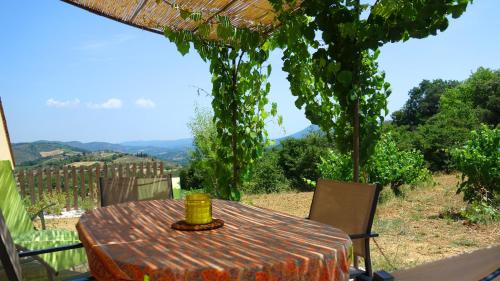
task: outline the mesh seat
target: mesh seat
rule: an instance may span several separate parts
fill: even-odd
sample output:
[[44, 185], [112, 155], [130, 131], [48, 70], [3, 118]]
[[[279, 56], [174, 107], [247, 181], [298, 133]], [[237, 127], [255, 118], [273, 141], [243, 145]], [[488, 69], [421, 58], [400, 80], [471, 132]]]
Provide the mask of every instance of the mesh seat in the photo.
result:
[[[73, 249], [81, 247], [83, 246], [81, 244], [77, 244], [60, 247], [45, 248], [33, 251], [27, 250], [20, 253], [16, 247], [9, 231], [1, 208], [0, 211], [0, 259], [1, 263], [0, 270], [0, 280], [5, 280], [5, 278], [10, 281], [33, 280], [53, 280], [54, 277], [51, 271], [41, 259], [34, 259], [30, 257], [36, 257], [42, 251], [46, 253], [68, 252], [68, 249]], [[71, 280], [93, 280], [91, 276], [87, 273], [79, 274], [67, 271], [63, 271], [61, 275], [71, 276]]]
[[[380, 185], [341, 182], [323, 179], [319, 179], [314, 193], [309, 216], [309, 219], [330, 225], [343, 230], [348, 233], [353, 241], [353, 252], [355, 257], [362, 257], [365, 262], [365, 275], [371, 276], [372, 274], [369, 244], [369, 238], [379, 236], [371, 231], [372, 225], [379, 194], [381, 189]], [[358, 270], [351, 270], [359, 276], [359, 268], [355, 268]]]
[[110, 178], [100, 178], [100, 183], [101, 205], [103, 207], [121, 203], [139, 201], [149, 200], [168, 199], [172, 198], [172, 189], [167, 177], [144, 178], [128, 177], [114, 177]]

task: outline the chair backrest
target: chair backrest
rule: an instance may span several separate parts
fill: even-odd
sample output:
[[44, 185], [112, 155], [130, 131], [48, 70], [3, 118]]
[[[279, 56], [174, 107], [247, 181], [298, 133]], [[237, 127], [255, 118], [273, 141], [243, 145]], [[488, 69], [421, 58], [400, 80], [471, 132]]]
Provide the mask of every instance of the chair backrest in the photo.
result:
[[167, 199], [172, 198], [172, 190], [171, 186], [168, 182], [168, 178], [160, 177], [151, 178], [119, 177], [114, 177], [110, 178], [100, 178], [101, 207], [127, 202], [160, 199]]
[[[370, 233], [379, 193], [381, 188], [371, 184], [351, 183], [332, 181], [333, 180], [318, 179], [314, 193], [309, 216], [310, 219], [323, 223], [331, 225], [342, 230], [351, 235]], [[364, 239], [353, 239], [354, 253], [357, 256], [366, 257]]]
[[26, 210], [20, 195], [18, 191], [12, 169], [11, 162], [8, 160], [0, 160], [0, 207], [3, 211], [5, 222], [12, 236], [16, 237], [29, 231], [33, 230], [34, 226]]
[[14, 243], [7, 226], [4, 217], [2, 213], [2, 209], [0, 209], [0, 259], [3, 266], [3, 269], [7, 275], [8, 281], [22, 281], [22, 276], [20, 260]]

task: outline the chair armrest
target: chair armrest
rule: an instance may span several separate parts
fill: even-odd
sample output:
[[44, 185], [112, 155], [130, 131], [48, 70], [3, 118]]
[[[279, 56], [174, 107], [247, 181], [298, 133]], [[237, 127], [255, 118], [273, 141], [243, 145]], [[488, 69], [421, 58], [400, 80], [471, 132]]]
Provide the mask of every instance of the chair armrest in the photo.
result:
[[354, 234], [349, 235], [350, 238], [353, 239], [357, 239], [372, 238], [380, 236], [378, 235], [380, 234], [373, 232], [369, 232], [371, 233]]
[[46, 228], [44, 214], [45, 209], [49, 208], [57, 204], [53, 203], [48, 205], [47, 205], [39, 209], [34, 216], [31, 217], [32, 222], [33, 221], [37, 218], [35, 217], [40, 217], [41, 222], [42, 226], [42, 230], [45, 230]]
[[20, 258], [25, 257], [43, 254], [55, 252], [68, 250], [75, 249], [83, 247], [83, 243], [77, 243], [73, 244], [61, 246], [49, 248], [36, 250], [24, 251], [19, 252], [18, 254]]

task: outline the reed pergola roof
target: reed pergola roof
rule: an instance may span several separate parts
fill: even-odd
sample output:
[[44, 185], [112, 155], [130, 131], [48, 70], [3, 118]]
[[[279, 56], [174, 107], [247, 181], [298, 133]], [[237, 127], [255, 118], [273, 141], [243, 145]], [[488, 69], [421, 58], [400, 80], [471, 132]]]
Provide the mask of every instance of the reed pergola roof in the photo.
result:
[[[195, 32], [201, 24], [208, 23], [216, 25], [217, 16], [226, 16], [236, 28], [247, 28], [261, 32], [270, 32], [278, 24], [274, 10], [268, 0], [163, 0], [159, 1], [155, 0], [62, 0], [62, 1], [102, 16], [139, 28], [155, 33], [162, 34], [165, 27], [168, 27], [174, 30], [187, 30]], [[180, 10], [184, 10], [190, 12], [201, 12], [202, 19], [198, 21], [182, 18]], [[210, 36], [211, 39], [217, 39], [214, 29]]]

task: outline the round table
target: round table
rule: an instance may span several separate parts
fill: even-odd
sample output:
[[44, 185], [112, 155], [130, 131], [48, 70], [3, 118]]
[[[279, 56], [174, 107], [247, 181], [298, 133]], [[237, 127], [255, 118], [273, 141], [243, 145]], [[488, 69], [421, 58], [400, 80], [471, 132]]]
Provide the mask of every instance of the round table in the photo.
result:
[[350, 259], [351, 240], [343, 231], [327, 225], [269, 210], [228, 201], [213, 200], [213, 217], [226, 221], [224, 227], [210, 231], [188, 232], [171, 229], [171, 224], [184, 218], [184, 201], [174, 200], [156, 200], [127, 203], [97, 209], [83, 214], [77, 225], [79, 236], [86, 250], [91, 273], [98, 280], [184, 280], [195, 281], [252, 280], [260, 281], [271, 280], [291, 281], [295, 280], [314, 281], [324, 280], [339, 281], [348, 280]]

